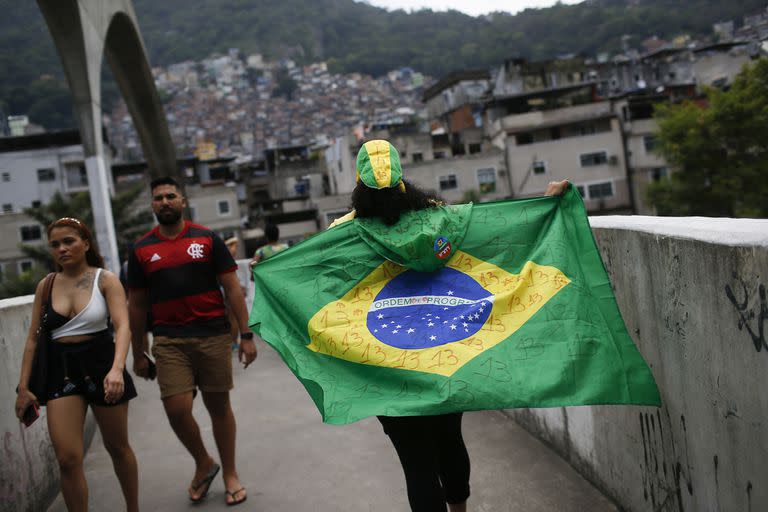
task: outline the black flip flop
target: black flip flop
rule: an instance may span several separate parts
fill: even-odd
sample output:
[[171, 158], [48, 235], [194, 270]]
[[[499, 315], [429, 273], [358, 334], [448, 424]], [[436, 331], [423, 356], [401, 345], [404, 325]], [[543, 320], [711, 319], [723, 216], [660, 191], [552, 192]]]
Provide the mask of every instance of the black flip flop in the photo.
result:
[[192, 491], [195, 492], [202, 489], [203, 491], [198, 498], [189, 497], [193, 503], [198, 503], [204, 500], [208, 493], [211, 484], [214, 479], [220, 470], [220, 466], [218, 464], [214, 464], [214, 465], [205, 477], [196, 485], [192, 485]]
[[[226, 491], [226, 496], [231, 496], [233, 500], [235, 499], [235, 495], [245, 490], [244, 486], [239, 489], [231, 492], [230, 491]], [[241, 500], [237, 501], [227, 502], [227, 506], [233, 506], [241, 504], [247, 500], [247, 493]]]

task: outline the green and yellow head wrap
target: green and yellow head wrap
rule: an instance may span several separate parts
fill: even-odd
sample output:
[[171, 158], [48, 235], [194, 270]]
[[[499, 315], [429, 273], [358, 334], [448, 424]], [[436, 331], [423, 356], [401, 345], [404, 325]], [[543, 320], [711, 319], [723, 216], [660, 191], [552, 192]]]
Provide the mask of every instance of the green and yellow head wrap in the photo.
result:
[[365, 186], [376, 189], [391, 188], [398, 187], [401, 192], [405, 192], [405, 186], [402, 180], [402, 170], [399, 155], [395, 147], [386, 140], [372, 140], [364, 144], [359, 150], [356, 162], [357, 180], [362, 181]]

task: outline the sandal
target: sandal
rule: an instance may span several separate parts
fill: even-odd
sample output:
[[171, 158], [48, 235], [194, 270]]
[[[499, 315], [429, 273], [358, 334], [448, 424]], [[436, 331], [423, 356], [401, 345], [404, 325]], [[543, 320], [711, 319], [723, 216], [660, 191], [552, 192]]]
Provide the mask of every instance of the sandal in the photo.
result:
[[245, 488], [241, 487], [240, 489], [233, 491], [226, 491], [226, 495], [234, 500], [230, 502], [228, 501], [226, 502], [227, 506], [233, 506], [241, 504], [247, 500], [247, 494], [237, 501], [235, 497], [238, 493], [245, 492]]
[[196, 492], [202, 489], [202, 492], [199, 497], [195, 498], [190, 495], [189, 498], [194, 503], [198, 503], [204, 500], [208, 493], [211, 484], [215, 477], [218, 473], [221, 467], [217, 464], [214, 464], [205, 477], [199, 482], [191, 487], [192, 492]]

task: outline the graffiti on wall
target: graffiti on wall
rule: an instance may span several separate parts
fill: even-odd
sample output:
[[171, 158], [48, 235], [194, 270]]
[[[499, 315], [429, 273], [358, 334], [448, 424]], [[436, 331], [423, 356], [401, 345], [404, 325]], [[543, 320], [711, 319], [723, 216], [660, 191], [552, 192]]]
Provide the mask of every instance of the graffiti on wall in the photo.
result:
[[738, 330], [746, 330], [753, 342], [756, 349], [759, 353], [764, 347], [768, 351], [768, 342], [766, 341], [765, 324], [768, 319], [768, 302], [766, 298], [766, 292], [765, 285], [756, 281], [753, 286], [749, 287], [746, 281], [734, 273], [733, 277], [738, 283], [734, 289], [729, 284], [725, 286], [725, 293], [729, 300], [736, 310], [738, 315]]

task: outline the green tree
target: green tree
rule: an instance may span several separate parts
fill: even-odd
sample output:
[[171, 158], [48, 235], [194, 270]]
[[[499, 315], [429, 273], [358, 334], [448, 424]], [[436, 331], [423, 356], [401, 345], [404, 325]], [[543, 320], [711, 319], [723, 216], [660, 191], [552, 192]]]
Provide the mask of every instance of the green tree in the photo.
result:
[[10, 275], [4, 278], [0, 284], [0, 299], [9, 298], [33, 294], [38, 282], [46, 275], [46, 269], [39, 267], [34, 267], [33, 269], [17, 274]]
[[768, 109], [768, 58], [762, 58], [740, 72], [729, 90], [706, 89], [706, 101], [659, 106], [655, 115], [659, 125], [659, 151], [675, 170], [670, 179], [651, 185], [647, 191], [648, 198], [661, 215], [696, 215], [742, 217], [768, 217]]
[[297, 89], [298, 85], [294, 79], [289, 75], [288, 71], [284, 69], [280, 69], [276, 75], [276, 85], [273, 91], [273, 97], [277, 97], [281, 96], [286, 98], [287, 100], [291, 100], [296, 89]]

